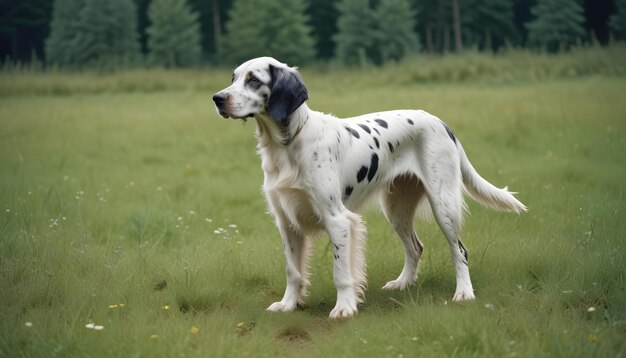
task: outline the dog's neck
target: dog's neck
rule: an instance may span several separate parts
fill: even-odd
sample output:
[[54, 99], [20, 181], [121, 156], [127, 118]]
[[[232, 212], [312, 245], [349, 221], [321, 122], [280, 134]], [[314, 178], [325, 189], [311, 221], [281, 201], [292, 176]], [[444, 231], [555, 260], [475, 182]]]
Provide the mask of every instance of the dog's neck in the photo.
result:
[[304, 103], [294, 111], [289, 117], [285, 119], [283, 123], [278, 123], [267, 114], [260, 114], [255, 117], [257, 124], [256, 136], [260, 147], [273, 146], [287, 147], [297, 138], [301, 131], [308, 121], [310, 109], [306, 103]]

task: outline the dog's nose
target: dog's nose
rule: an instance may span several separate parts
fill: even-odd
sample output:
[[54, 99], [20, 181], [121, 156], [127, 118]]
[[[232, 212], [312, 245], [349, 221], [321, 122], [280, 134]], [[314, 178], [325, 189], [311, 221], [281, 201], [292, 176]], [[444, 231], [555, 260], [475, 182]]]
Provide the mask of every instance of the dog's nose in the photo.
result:
[[218, 93], [212, 97], [212, 98], [218, 108], [221, 108], [222, 106], [226, 101], [228, 96], [226, 94]]

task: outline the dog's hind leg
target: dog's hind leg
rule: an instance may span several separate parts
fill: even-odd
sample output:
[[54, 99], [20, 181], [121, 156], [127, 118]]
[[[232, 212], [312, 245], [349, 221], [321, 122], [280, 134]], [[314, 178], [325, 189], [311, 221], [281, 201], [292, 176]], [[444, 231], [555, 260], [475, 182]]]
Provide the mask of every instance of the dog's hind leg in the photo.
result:
[[417, 279], [417, 272], [419, 261], [424, 249], [424, 246], [417, 236], [414, 230], [414, 218], [417, 205], [424, 196], [425, 192], [424, 188], [417, 177], [413, 175], [403, 175], [395, 178], [392, 183], [388, 192], [384, 193], [382, 199], [382, 204], [383, 210], [388, 220], [404, 244], [405, 252], [404, 268], [397, 279], [389, 282], [382, 288], [388, 290], [399, 289], [401, 290], [415, 283]]
[[422, 170], [425, 177], [423, 181], [432, 210], [437, 223], [447, 240], [450, 248], [452, 261], [455, 270], [456, 280], [456, 290], [452, 300], [457, 301], [471, 300], [475, 298], [468, 268], [468, 253], [460, 238], [460, 231], [462, 226], [464, 206], [463, 202], [462, 181], [459, 164], [454, 155], [442, 151], [437, 155], [425, 156], [429, 158], [438, 158], [430, 163], [422, 163]]
[[302, 303], [302, 299], [306, 294], [306, 289], [308, 285], [308, 281], [307, 266], [306, 262], [308, 253], [308, 245], [310, 244], [305, 236], [295, 230], [289, 225], [286, 218], [279, 214], [276, 218], [282, 241], [286, 260], [286, 266], [287, 282], [285, 292], [282, 300], [274, 303], [267, 308], [268, 311], [280, 311], [285, 312], [294, 310], [298, 303]]

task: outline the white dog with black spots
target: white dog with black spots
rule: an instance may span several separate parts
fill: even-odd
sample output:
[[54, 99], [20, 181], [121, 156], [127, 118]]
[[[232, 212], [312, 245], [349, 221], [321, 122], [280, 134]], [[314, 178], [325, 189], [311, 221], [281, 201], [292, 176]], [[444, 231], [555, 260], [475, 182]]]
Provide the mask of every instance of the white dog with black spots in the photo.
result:
[[402, 240], [405, 250], [404, 266], [398, 278], [387, 283], [382, 289], [404, 289], [416, 282], [418, 263], [425, 248], [414, 231], [415, 215], [426, 213], [433, 216], [448, 241], [456, 276], [456, 290], [453, 301], [471, 300], [475, 298], [468, 267], [468, 252], [459, 236], [463, 220], [464, 192], [487, 207], [519, 213], [527, 210], [506, 188], [498, 189], [481, 177], [470, 163], [459, 141], [448, 127], [436, 117], [422, 110], [394, 110], [341, 119], [331, 115], [311, 110], [306, 103], [308, 92], [298, 71], [270, 57], [261, 57], [246, 62], [235, 69], [231, 85], [214, 95], [213, 99], [220, 115], [243, 120], [254, 117], [257, 125], [256, 136], [264, 174], [263, 191], [280, 233], [286, 258], [287, 283], [283, 299], [268, 306], [268, 311], [291, 311], [303, 302], [309, 282], [307, 264], [313, 235], [325, 229], [332, 243], [334, 263], [334, 281], [337, 291], [337, 302], [330, 314], [331, 318], [351, 317], [357, 313], [357, 303], [362, 302], [366, 283], [366, 265], [365, 258], [366, 230], [359, 211], [370, 198], [378, 198], [384, 214]]

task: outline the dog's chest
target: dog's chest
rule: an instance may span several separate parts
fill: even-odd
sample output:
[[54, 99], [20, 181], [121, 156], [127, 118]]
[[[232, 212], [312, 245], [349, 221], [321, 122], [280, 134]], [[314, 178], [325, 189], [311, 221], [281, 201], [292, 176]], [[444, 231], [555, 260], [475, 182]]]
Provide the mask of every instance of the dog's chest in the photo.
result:
[[290, 222], [291, 226], [297, 228], [298, 231], [312, 233], [321, 229], [319, 217], [314, 208], [303, 177], [303, 171], [296, 161], [284, 152], [276, 151], [261, 150], [262, 166], [264, 173], [264, 181], [263, 190], [268, 202], [270, 211], [274, 216], [278, 215]]

